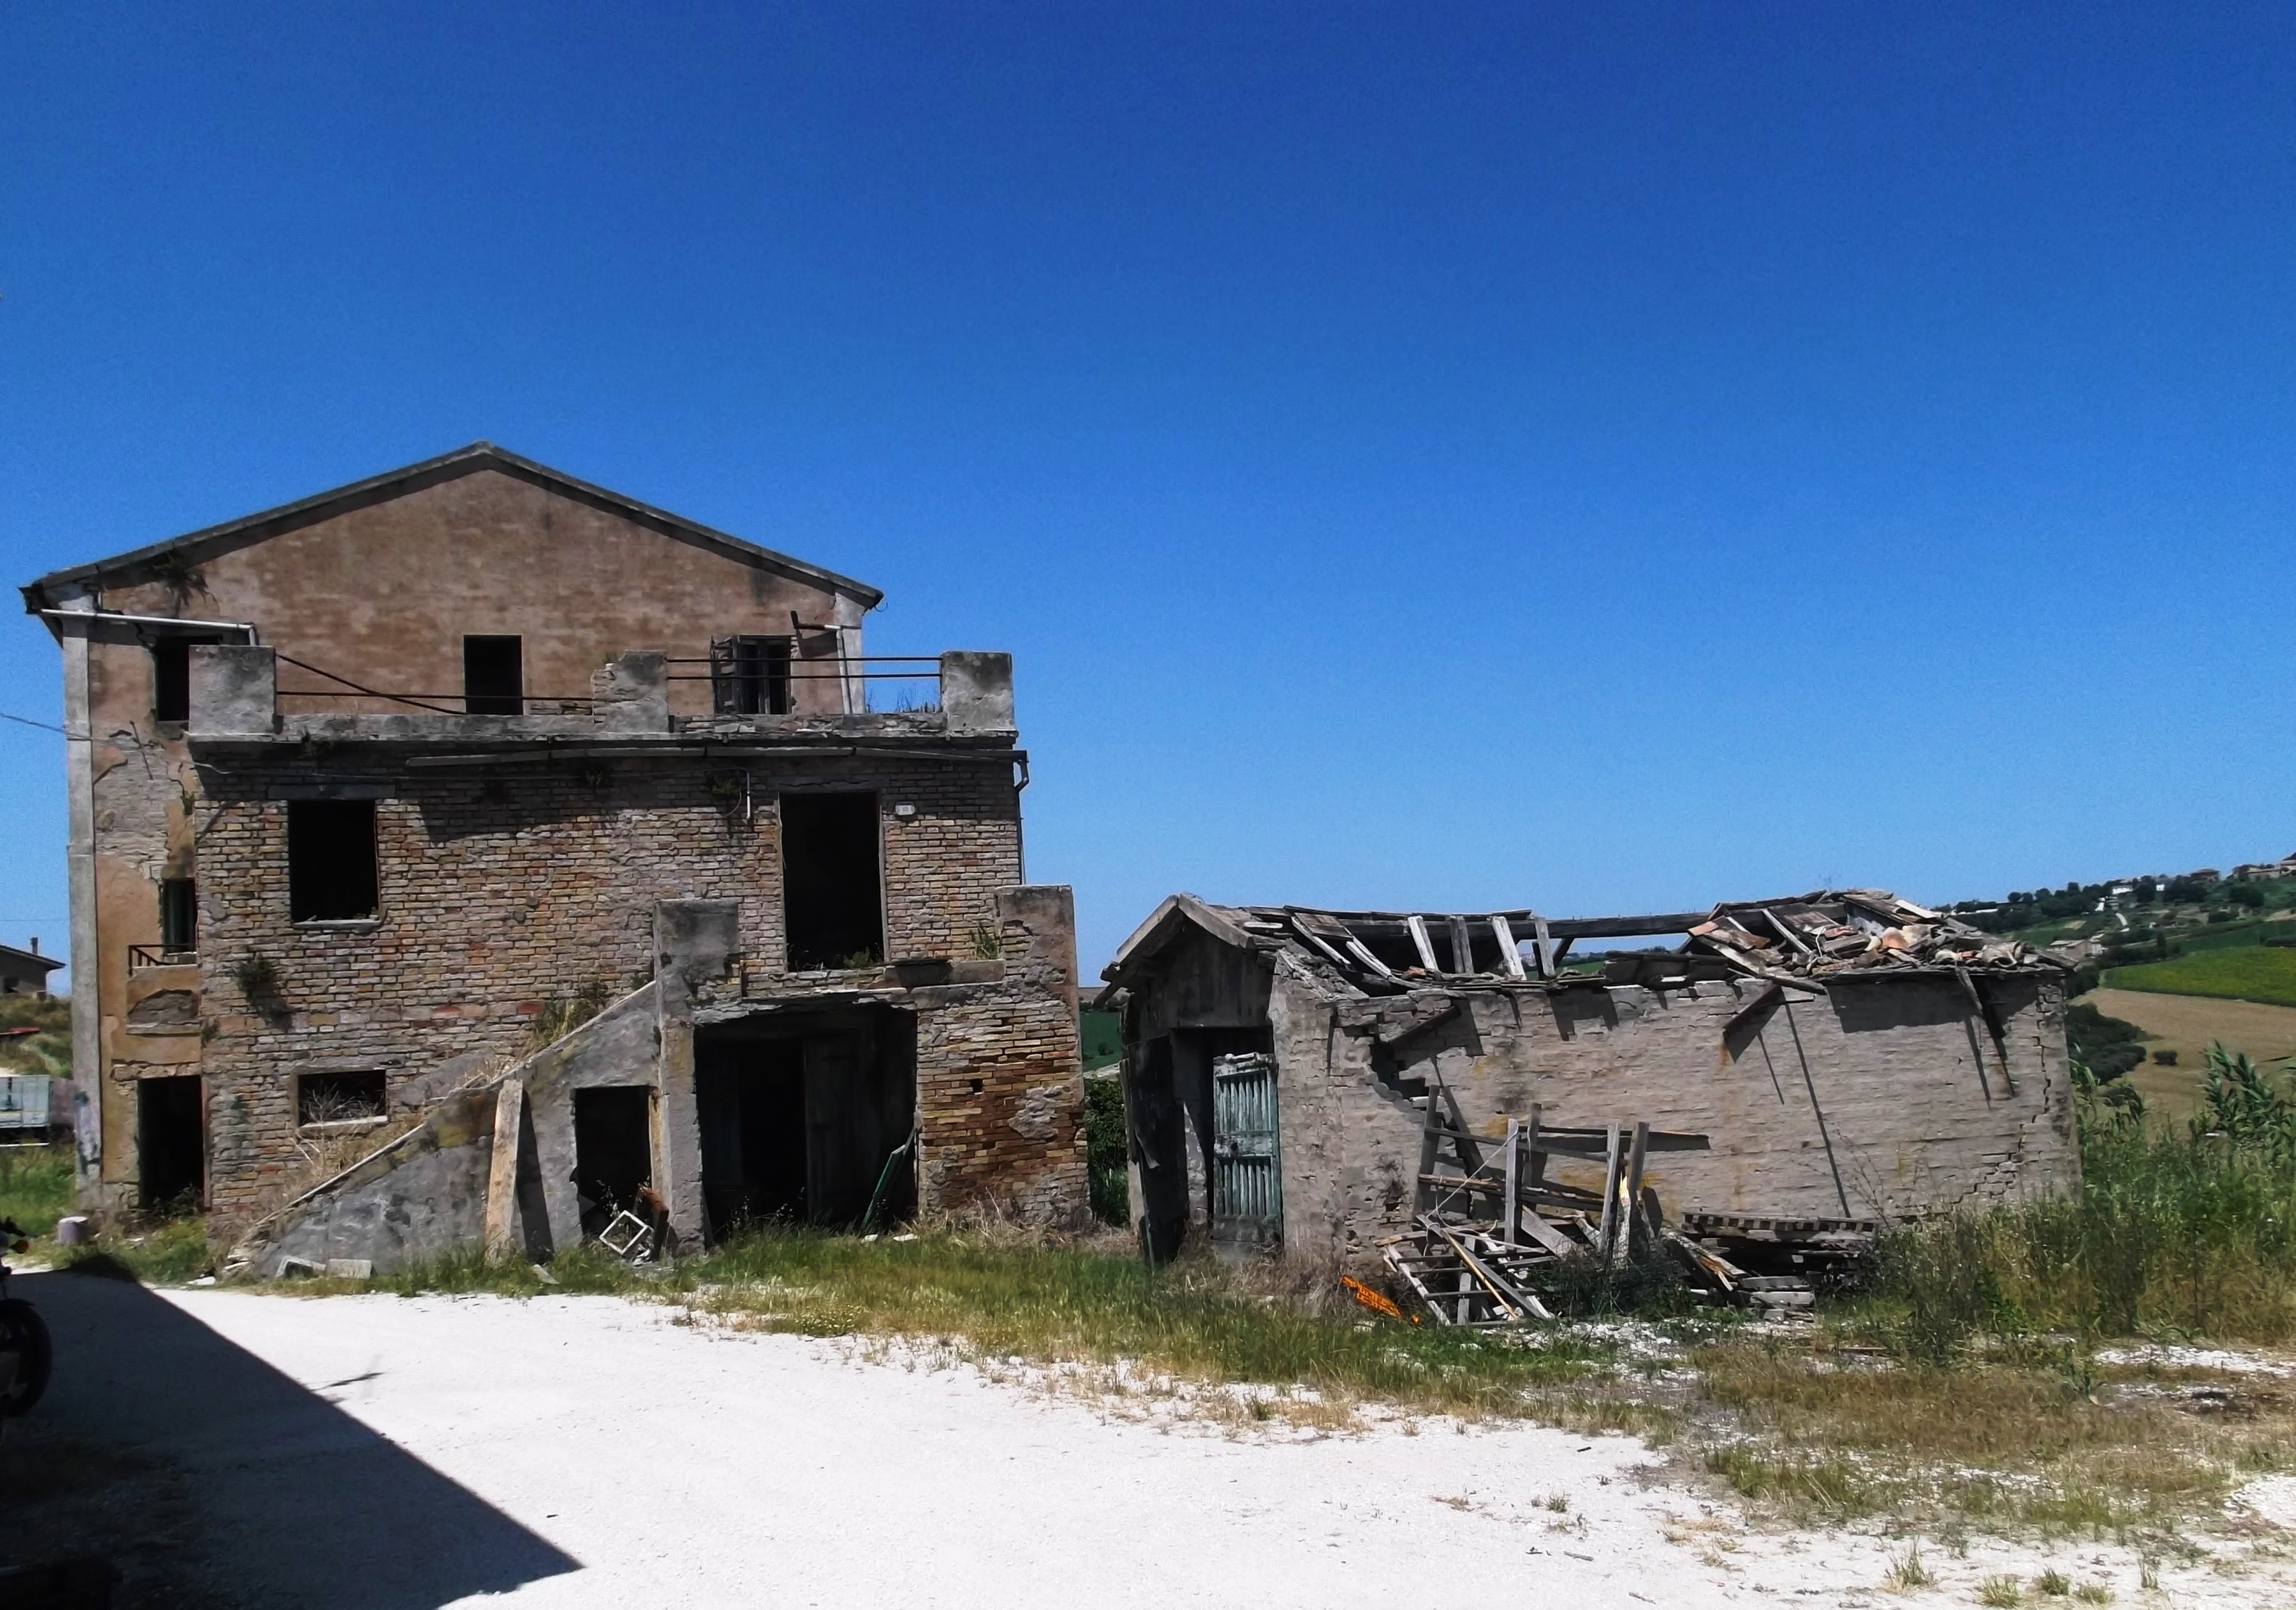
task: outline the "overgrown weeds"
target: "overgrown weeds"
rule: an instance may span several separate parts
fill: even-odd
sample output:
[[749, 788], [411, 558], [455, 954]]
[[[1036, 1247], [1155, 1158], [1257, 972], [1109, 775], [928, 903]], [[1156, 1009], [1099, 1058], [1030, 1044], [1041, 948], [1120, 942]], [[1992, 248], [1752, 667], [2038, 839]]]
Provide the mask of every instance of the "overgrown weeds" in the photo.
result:
[[1874, 1334], [1910, 1358], [1944, 1364], [1982, 1337], [2052, 1331], [2113, 1337], [2168, 1330], [2259, 1343], [2296, 1337], [2296, 1104], [2246, 1057], [2212, 1045], [2202, 1109], [2185, 1131], [2147, 1126], [2119, 1111], [2085, 1101], [2081, 1116], [2083, 1184], [2075, 1195], [1901, 1226], [1882, 1238], [1876, 1294], [1862, 1316]]
[[1804, 1343], [1723, 1342], [1692, 1355], [1707, 1399], [1728, 1411], [1743, 1440], [1714, 1450], [1709, 1466], [1742, 1492], [1794, 1509], [1841, 1517], [1889, 1509], [2058, 1528], [2156, 1525], [2218, 1501], [2240, 1474], [2279, 1466], [2296, 1421], [2290, 1393], [2251, 1382], [2202, 1388], [2099, 1363], [2103, 1339], [2150, 1334], [2276, 1343], [2296, 1333], [2296, 1119], [2284, 1095], [2245, 1060], [2212, 1047], [2208, 1100], [2188, 1129], [2148, 1128], [2124, 1109], [2086, 1099], [2080, 1112], [2084, 1179], [2075, 1195], [1896, 1227], [1882, 1239], [1872, 1292], [1839, 1306]]
[[40, 1236], [51, 1233], [57, 1219], [70, 1212], [73, 1192], [73, 1163], [71, 1146], [68, 1143], [0, 1148], [0, 1217], [14, 1220], [27, 1236]]

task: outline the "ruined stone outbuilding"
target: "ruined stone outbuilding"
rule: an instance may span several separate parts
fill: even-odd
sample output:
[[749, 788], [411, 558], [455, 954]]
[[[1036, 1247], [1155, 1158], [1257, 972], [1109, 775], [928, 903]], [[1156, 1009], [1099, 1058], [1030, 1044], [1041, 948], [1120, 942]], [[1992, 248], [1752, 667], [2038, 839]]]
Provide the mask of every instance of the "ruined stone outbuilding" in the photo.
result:
[[[1470, 916], [1218, 906], [1182, 894], [1165, 900], [1118, 952], [1097, 1004], [1121, 1009], [1133, 1221], [1150, 1256], [1168, 1257], [1194, 1237], [1367, 1270], [1381, 1239], [1411, 1228], [1429, 1091], [1447, 1085], [1469, 1125], [1492, 1136], [1531, 1114], [1550, 1127], [1650, 1126], [1707, 1138], [1707, 1147], [1654, 1154], [1645, 1178], [1668, 1215], [1857, 1223], [2062, 1190], [2078, 1179], [2060, 962], [1877, 891], [1849, 890], [1681, 913], [1554, 920], [1527, 910]], [[1679, 947], [1572, 957], [1574, 944], [1672, 934]], [[1601, 1189], [1600, 1165], [1578, 1183]]]
[[225, 1234], [263, 1226], [263, 1247], [391, 1264], [487, 1235], [537, 1256], [565, 1246], [651, 1190], [689, 1244], [758, 1218], [830, 1222], [994, 1199], [1047, 1219], [1080, 1212], [1084, 1196], [1071, 906], [1067, 889], [1025, 883], [1020, 808], [1029, 762], [1017, 737], [1009, 656], [972, 650], [896, 659], [865, 654], [861, 625], [879, 590], [482, 444], [291, 505], [42, 578], [23, 593], [64, 653], [76, 1129], [83, 1203], [113, 1210], [202, 1204]]

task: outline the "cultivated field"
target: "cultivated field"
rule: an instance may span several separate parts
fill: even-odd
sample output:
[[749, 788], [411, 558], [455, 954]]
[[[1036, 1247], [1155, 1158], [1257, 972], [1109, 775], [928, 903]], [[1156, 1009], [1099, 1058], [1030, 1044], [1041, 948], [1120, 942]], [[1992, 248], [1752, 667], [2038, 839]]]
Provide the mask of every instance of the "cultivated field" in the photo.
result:
[[[2296, 1008], [2237, 1000], [2105, 988], [2081, 998], [2106, 1014], [2135, 1024], [2154, 1039], [2145, 1044], [2149, 1061], [2128, 1076], [2156, 1114], [2177, 1119], [2188, 1114], [2195, 1104], [2207, 1046], [2213, 1039], [2266, 1064], [2296, 1053]], [[2177, 1065], [2165, 1068], [2150, 1063], [2149, 1053], [2163, 1048], [2177, 1053]]]
[[2296, 949], [2259, 945], [2197, 950], [2162, 961], [2110, 969], [2105, 975], [2108, 985], [2152, 992], [2234, 998], [2296, 1008]]

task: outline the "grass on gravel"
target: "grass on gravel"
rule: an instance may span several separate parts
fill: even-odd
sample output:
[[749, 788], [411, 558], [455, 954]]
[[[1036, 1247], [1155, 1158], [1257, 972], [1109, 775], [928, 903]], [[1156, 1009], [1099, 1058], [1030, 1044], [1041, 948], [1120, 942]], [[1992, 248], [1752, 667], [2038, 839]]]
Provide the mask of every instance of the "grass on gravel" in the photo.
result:
[[1725, 1343], [1693, 1354], [1706, 1397], [1730, 1412], [1742, 1437], [1709, 1449], [1706, 1466], [1742, 1493], [1797, 1514], [1845, 1519], [1879, 1513], [2093, 1532], [2167, 1525], [2218, 1503], [2239, 1480], [2287, 1466], [2296, 1445], [2296, 1397], [2278, 1380], [2146, 1366], [2102, 1367], [2080, 1349], [2053, 1343], [2005, 1350], [1995, 1359], [1943, 1368], [1877, 1356], [1871, 1349], [1841, 1350], [1825, 1332], [1794, 1344]]
[[335, 1282], [297, 1283], [289, 1289], [539, 1294], [549, 1291], [648, 1294], [738, 1327], [816, 1336], [862, 1335], [944, 1343], [977, 1359], [1127, 1367], [1134, 1378], [1163, 1376], [1201, 1384], [1307, 1387], [1334, 1400], [1373, 1399], [1415, 1410], [1467, 1415], [1533, 1415], [1588, 1430], [1621, 1429], [1663, 1437], [1673, 1417], [1602, 1375], [1612, 1349], [1599, 1341], [1539, 1338], [1546, 1345], [1513, 1345], [1487, 1335], [1379, 1320], [1351, 1308], [1333, 1316], [1310, 1311], [1293, 1294], [1255, 1287], [1253, 1271], [1197, 1260], [1152, 1270], [1131, 1254], [1003, 1242], [998, 1236], [951, 1230], [873, 1241], [802, 1229], [764, 1227], [653, 1277], [626, 1269], [594, 1249], [554, 1259], [547, 1278], [528, 1263], [455, 1257], [356, 1287]]

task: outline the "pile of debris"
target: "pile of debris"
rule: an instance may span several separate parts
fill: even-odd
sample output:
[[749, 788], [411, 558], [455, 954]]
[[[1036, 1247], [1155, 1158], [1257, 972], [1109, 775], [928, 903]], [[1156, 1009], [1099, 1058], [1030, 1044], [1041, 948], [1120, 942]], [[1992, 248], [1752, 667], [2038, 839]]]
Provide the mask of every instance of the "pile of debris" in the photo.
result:
[[1881, 891], [1853, 890], [1764, 903], [1726, 904], [1716, 907], [1708, 920], [1689, 928], [1688, 952], [1707, 954], [1757, 976], [1816, 977], [1862, 969], [1921, 967], [2020, 967], [2046, 955]]
[[[1673, 1261], [1693, 1300], [1749, 1309], [1770, 1318], [1808, 1312], [1821, 1283], [1857, 1263], [1880, 1227], [1871, 1221], [1766, 1219], [1690, 1213], [1677, 1228], [1666, 1223], [1657, 1195], [1642, 1182], [1650, 1153], [1708, 1149], [1705, 1135], [1653, 1130], [1645, 1121], [1583, 1129], [1546, 1127], [1536, 1105], [1526, 1119], [1509, 1119], [1501, 1138], [1472, 1134], [1447, 1087], [1436, 1082], [1427, 1095], [1412, 1232], [1382, 1242], [1383, 1261], [1426, 1315], [1440, 1325], [1497, 1329], [1554, 1318], [1566, 1294], [1607, 1281], [1616, 1289], [1631, 1266], [1657, 1257]], [[1597, 1192], [1550, 1178], [1549, 1164], [1555, 1157], [1604, 1160], [1604, 1185]]]

